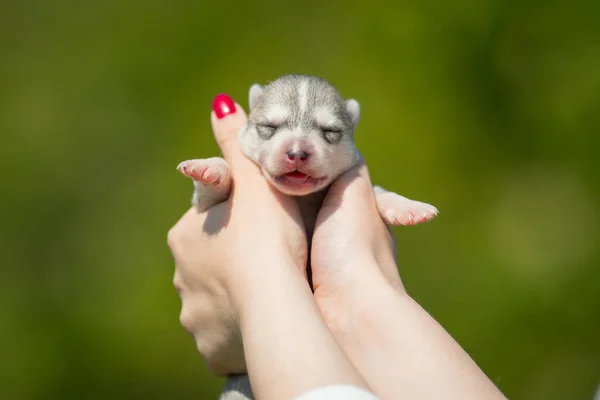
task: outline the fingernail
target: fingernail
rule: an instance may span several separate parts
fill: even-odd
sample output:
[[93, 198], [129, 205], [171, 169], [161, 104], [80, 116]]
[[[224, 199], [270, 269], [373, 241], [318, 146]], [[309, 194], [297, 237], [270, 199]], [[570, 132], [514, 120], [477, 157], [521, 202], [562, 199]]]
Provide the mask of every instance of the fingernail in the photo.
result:
[[215, 112], [217, 117], [220, 119], [227, 115], [232, 114], [236, 112], [235, 104], [231, 98], [225, 94], [220, 94], [215, 97], [212, 106]]

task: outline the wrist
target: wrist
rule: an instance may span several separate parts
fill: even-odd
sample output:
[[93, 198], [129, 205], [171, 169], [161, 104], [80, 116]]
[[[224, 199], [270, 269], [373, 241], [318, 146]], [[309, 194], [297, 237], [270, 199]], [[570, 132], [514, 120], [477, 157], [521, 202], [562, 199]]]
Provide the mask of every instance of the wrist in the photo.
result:
[[347, 313], [343, 319], [339, 315], [334, 318], [335, 323], [330, 328], [338, 344], [361, 374], [376, 393], [379, 388], [373, 376], [372, 369], [378, 370], [381, 366], [390, 365], [389, 355], [396, 346], [399, 332], [405, 329], [399, 322], [399, 316], [412, 300], [404, 290], [400, 290], [382, 278], [379, 283], [365, 284], [363, 288], [355, 291], [350, 301], [352, 306], [347, 308]]
[[239, 318], [241, 318], [250, 311], [258, 309], [256, 303], [261, 303], [267, 301], [279, 301], [292, 286], [296, 290], [302, 290], [300, 286], [308, 284], [293, 261], [287, 257], [282, 257], [272, 256], [255, 263], [249, 262], [244, 262], [243, 268], [236, 270], [230, 277], [229, 293], [231, 297]]
[[348, 285], [354, 305], [353, 310], [357, 312], [362, 309], [369, 310], [376, 307], [380, 308], [384, 301], [389, 300], [390, 297], [396, 297], [400, 295], [406, 295], [406, 291], [402, 282], [395, 259], [391, 258], [374, 256], [364, 258], [356, 259], [348, 263], [348, 268], [356, 272], [353, 276], [352, 282]]
[[[332, 384], [348, 384], [360, 387], [366, 387], [365, 383], [337, 343], [322, 318], [305, 277], [293, 261], [284, 265], [275, 265], [269, 271], [268, 275], [262, 274], [255, 275], [247, 281], [245, 287], [239, 290], [238, 305], [240, 326], [247, 365], [254, 392], [257, 397], [270, 397], [266, 394], [277, 394], [276, 398], [291, 398], [316, 387]], [[272, 371], [277, 371], [280, 377], [274, 381]]]
[[339, 278], [333, 293], [330, 285], [323, 289], [319, 288], [315, 293], [316, 300], [329, 328], [334, 334], [338, 342], [343, 345], [346, 341], [355, 341], [360, 333], [361, 324], [376, 322], [366, 320], [382, 315], [382, 308], [389, 309], [390, 302], [395, 302], [404, 297], [408, 297], [400, 279], [395, 265], [386, 267], [371, 259], [357, 259], [342, 266], [348, 272]]

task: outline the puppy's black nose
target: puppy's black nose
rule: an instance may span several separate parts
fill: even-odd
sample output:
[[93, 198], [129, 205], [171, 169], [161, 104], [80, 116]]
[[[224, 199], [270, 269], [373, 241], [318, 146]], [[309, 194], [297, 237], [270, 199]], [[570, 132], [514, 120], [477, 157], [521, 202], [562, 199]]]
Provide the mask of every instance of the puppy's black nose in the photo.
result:
[[305, 151], [299, 150], [288, 150], [286, 153], [290, 161], [297, 161], [295, 160], [305, 161], [309, 158], [309, 153]]

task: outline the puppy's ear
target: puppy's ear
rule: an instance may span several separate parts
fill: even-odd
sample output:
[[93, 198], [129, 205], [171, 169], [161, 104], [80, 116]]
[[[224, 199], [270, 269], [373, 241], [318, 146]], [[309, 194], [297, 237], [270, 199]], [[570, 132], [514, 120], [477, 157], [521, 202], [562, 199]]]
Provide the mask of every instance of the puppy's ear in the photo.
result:
[[346, 109], [348, 113], [350, 116], [353, 127], [353, 128], [357, 128], [356, 127], [360, 118], [360, 106], [358, 102], [354, 99], [348, 99], [350, 100], [346, 100]]
[[249, 111], [250, 111], [255, 107], [261, 96], [263, 92], [263, 87], [258, 84], [255, 84], [251, 86], [249, 93]]

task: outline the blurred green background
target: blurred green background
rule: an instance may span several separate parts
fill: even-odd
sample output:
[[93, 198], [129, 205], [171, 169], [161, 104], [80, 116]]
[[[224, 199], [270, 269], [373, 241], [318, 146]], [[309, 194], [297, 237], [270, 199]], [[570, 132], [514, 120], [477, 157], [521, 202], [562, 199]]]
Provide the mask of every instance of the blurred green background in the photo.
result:
[[396, 230], [401, 254], [400, 268], [409, 292], [446, 327], [511, 399], [591, 399], [600, 380], [600, 159], [600, 1], [380, 1], [228, 2], [132, 0], [103, 2], [8, 0], [0, 1], [0, 218], [0, 399], [131, 398], [164, 399], [215, 399], [223, 382], [209, 375], [191, 339], [179, 324], [179, 300], [172, 286], [173, 263], [165, 241], [168, 230], [188, 207], [193, 185], [174, 169], [181, 160], [218, 155], [208, 121], [213, 96], [224, 91], [246, 107], [250, 84], [265, 83], [285, 73], [310, 73], [328, 78], [346, 97], [358, 98], [363, 110], [356, 139], [369, 164], [375, 182], [407, 196], [435, 204], [442, 214], [432, 224]]

